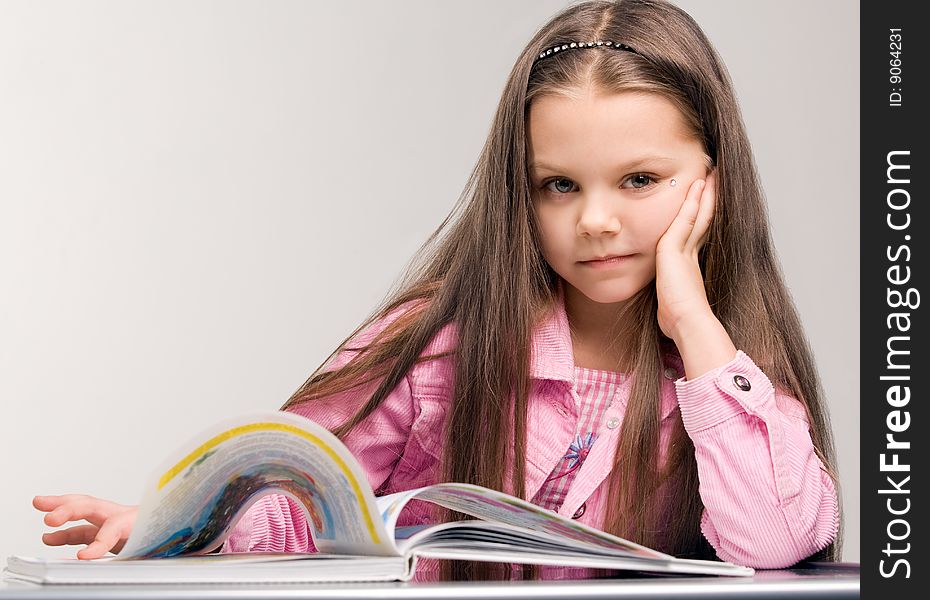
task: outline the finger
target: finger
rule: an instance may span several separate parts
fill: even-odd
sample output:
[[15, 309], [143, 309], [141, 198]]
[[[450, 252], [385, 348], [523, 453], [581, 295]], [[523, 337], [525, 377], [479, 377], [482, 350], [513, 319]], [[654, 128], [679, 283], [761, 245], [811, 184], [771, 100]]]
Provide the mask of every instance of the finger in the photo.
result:
[[122, 538], [116, 543], [110, 551], [115, 554], [119, 554], [127, 541], [128, 541], [128, 533], [126, 538]]
[[51, 526], [59, 526], [69, 521], [86, 520], [96, 525], [100, 526], [113, 515], [126, 508], [115, 503], [89, 496], [81, 495], [68, 495], [65, 503], [60, 505], [45, 516], [45, 523]]
[[704, 241], [715, 213], [716, 201], [716, 170], [713, 170], [705, 180], [705, 186], [701, 193], [699, 199], [698, 210], [692, 230], [685, 245], [686, 249], [691, 250], [696, 250], [700, 248]]
[[76, 545], [90, 543], [95, 539], [99, 528], [93, 525], [89, 525], [85, 524], [43, 534], [42, 539], [43, 543], [49, 546]]
[[133, 528], [134, 528], [137, 512], [133, 511], [129, 511], [119, 516], [121, 528], [119, 541], [113, 546], [111, 551], [115, 554], [120, 553], [131, 534]]
[[[71, 521], [76, 521], [85, 520], [83, 512], [79, 506], [75, 506], [72, 502], [72, 504], [65, 504], [61, 505], [47, 513], [43, 519], [46, 525], [54, 527], [60, 526]], [[99, 526], [100, 523], [94, 523]]]
[[672, 240], [677, 249], [684, 249], [694, 225], [699, 206], [698, 203], [704, 184], [704, 180], [697, 180], [692, 183], [680, 208], [678, 213], [672, 222], [663, 238], [667, 236]]
[[32, 504], [36, 509], [44, 511], [49, 511], [64, 503], [63, 497], [54, 495], [50, 496], [38, 496], [38, 495], [33, 498]]
[[52, 510], [64, 504], [73, 503], [84, 500], [98, 500], [94, 497], [81, 494], [65, 494], [63, 495], [38, 495], [33, 498], [33, 506], [39, 510], [48, 511]]
[[103, 556], [107, 553], [108, 549], [104, 547], [104, 545], [95, 541], [85, 548], [78, 551], [76, 555], [78, 559], [89, 560], [99, 558]]
[[94, 540], [87, 547], [78, 552], [77, 557], [83, 559], [97, 558], [104, 555], [113, 548], [120, 540], [123, 534], [126, 520], [116, 517], [105, 522], [100, 528]]
[[44, 520], [45, 524], [54, 527], [62, 525], [70, 521], [82, 519], [80, 517], [74, 518], [74, 514], [71, 505], [61, 505], [46, 514], [43, 520]]

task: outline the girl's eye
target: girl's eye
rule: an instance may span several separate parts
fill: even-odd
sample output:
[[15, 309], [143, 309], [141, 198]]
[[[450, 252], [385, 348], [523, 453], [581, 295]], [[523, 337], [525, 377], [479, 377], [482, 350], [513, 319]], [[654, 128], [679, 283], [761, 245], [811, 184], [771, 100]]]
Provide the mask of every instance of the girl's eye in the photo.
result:
[[[657, 180], [651, 175], [644, 173], [637, 173], [627, 178], [624, 182], [624, 188], [639, 190], [645, 189], [656, 184]], [[565, 194], [570, 192], [573, 182], [569, 179], [561, 177], [555, 177], [543, 183], [544, 190], [557, 195]], [[562, 184], [553, 189], [549, 187], [552, 183]]]
[[552, 183], [564, 182], [568, 182], [568, 189], [561, 190], [552, 192], [558, 194], [568, 193], [572, 183], [571, 180], [562, 177], [558, 177], [549, 180], [543, 184], [543, 188], [547, 191], [552, 191], [549, 187]]
[[640, 173], [632, 175], [632, 176], [626, 180], [631, 183], [634, 189], [642, 189], [649, 186], [651, 183], [655, 183], [655, 179], [651, 176], [647, 174], [643, 173]]

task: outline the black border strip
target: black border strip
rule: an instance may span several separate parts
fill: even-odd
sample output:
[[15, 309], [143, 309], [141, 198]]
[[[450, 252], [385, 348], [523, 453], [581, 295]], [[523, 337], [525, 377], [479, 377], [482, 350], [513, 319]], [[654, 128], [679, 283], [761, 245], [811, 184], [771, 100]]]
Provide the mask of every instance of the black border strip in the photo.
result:
[[930, 595], [927, 579], [930, 566], [926, 564], [928, 498], [917, 489], [927, 489], [925, 461], [917, 458], [926, 453], [928, 382], [930, 378], [930, 359], [927, 352], [927, 309], [923, 305], [930, 266], [927, 255], [928, 217], [928, 162], [926, 121], [930, 118], [925, 79], [929, 75], [925, 41], [930, 24], [917, 17], [921, 2], [883, 2], [864, 0], [860, 8], [861, 190], [860, 256], [861, 342], [861, 597], [914, 598]]

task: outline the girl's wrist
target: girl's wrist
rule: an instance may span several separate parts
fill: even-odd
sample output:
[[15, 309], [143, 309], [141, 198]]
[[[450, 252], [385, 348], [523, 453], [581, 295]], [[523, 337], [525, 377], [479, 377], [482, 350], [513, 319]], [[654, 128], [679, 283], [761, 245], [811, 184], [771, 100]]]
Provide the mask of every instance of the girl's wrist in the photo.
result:
[[735, 358], [737, 350], [731, 339], [722, 324], [712, 312], [702, 316], [698, 316], [688, 319], [681, 319], [676, 327], [672, 338], [681, 354], [687, 380], [694, 379], [709, 371], [726, 364]]

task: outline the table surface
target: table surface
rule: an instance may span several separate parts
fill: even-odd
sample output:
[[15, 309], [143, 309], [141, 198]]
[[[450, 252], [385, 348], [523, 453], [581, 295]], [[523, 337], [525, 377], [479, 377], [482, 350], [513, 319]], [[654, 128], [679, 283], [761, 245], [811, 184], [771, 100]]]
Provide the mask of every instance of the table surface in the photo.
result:
[[73, 600], [93, 598], [108, 599], [124, 598], [185, 600], [194, 598], [231, 599], [255, 599], [302, 598], [352, 600], [375, 597], [387, 600], [413, 600], [478, 598], [485, 600], [524, 598], [528, 600], [587, 599], [610, 597], [637, 598], [770, 598], [788, 596], [793, 600], [804, 598], [859, 598], [859, 563], [803, 563], [791, 569], [777, 570], [757, 570], [753, 577], [680, 576], [619, 573], [617, 577], [550, 581], [509, 581], [352, 583], [266, 584], [66, 585], [41, 585], [7, 579], [0, 582], [0, 600], [40, 600], [54, 599]]

